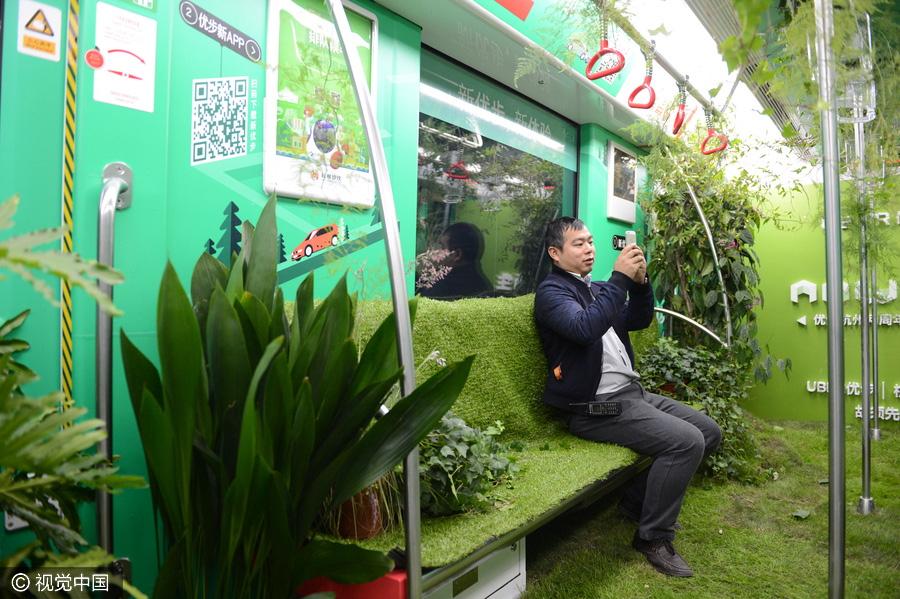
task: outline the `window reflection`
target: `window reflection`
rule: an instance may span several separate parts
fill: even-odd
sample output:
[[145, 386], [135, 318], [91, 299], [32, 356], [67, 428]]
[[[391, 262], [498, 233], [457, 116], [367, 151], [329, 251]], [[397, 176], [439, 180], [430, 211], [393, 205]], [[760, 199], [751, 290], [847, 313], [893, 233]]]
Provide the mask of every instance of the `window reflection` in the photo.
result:
[[563, 213], [564, 200], [571, 207], [574, 194], [574, 172], [558, 165], [463, 128], [420, 113], [419, 146], [416, 292], [424, 296], [442, 299], [473, 297], [515, 296], [532, 293], [551, 267], [541, 244], [544, 224]]

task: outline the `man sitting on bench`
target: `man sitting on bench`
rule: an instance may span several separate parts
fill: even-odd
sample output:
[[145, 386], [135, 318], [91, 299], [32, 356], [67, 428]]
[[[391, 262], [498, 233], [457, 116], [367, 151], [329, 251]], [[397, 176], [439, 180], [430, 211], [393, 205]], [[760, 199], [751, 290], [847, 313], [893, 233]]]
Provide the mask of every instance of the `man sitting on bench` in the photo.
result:
[[536, 291], [534, 313], [549, 368], [542, 401], [559, 409], [571, 433], [584, 439], [620, 445], [654, 458], [652, 466], [640, 474], [619, 503], [619, 511], [640, 523], [631, 545], [646, 556], [653, 568], [667, 575], [690, 577], [694, 572], [673, 547], [677, 520], [688, 485], [701, 462], [715, 451], [721, 440], [721, 430], [711, 418], [675, 400], [647, 392], [639, 382], [629, 332], [648, 328], [654, 320], [653, 291], [646, 274], [647, 265], [642, 250], [635, 244], [628, 245], [619, 253], [608, 281], [590, 281], [595, 259], [593, 239], [584, 223], [572, 217], [561, 217], [549, 223], [545, 236], [546, 249], [553, 262], [552, 270]]

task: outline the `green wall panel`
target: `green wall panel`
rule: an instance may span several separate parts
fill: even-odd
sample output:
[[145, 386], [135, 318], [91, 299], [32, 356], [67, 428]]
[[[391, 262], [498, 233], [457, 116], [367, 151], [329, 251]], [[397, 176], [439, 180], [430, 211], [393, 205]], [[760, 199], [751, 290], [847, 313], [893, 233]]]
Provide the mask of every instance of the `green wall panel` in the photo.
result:
[[[586, 124], [581, 127], [581, 142], [579, 168], [579, 183], [578, 216], [587, 225], [593, 236], [597, 254], [593, 276], [606, 278], [611, 274], [616, 255], [611, 243], [613, 235], [624, 235], [625, 231], [632, 230], [636, 231], [639, 244], [643, 244], [644, 220], [642, 211], [639, 206], [636, 211], [636, 223], [627, 223], [607, 217], [608, 163], [607, 156], [610, 140], [638, 154], [637, 148], [615, 135], [595, 124]], [[637, 182], [639, 187], [643, 185], [645, 177], [639, 169]]]
[[[792, 230], [783, 230], [767, 224], [757, 236], [757, 250], [761, 264], [761, 287], [766, 301], [759, 317], [759, 340], [777, 358], [790, 358], [794, 365], [789, 379], [776, 371], [767, 385], [757, 385], [746, 407], [760, 416], [773, 418], [823, 421], [827, 419], [828, 395], [823, 389], [828, 377], [827, 327], [823, 319], [828, 314], [822, 286], [826, 281], [824, 232], [816, 207], [821, 205], [821, 186], [807, 186], [804, 193], [774, 200], [782, 216], [790, 221]], [[859, 256], [845, 251], [843, 257], [844, 279], [850, 286], [850, 299], [843, 304], [845, 319], [841, 324], [844, 336], [845, 385], [851, 384], [850, 393], [845, 393], [846, 417], [849, 425], [857, 422], [856, 406], [861, 405], [861, 328], [858, 319], [862, 309], [853, 289], [859, 280]], [[890, 411], [891, 421], [880, 421], [882, 426], [896, 427], [900, 409], [900, 298], [878, 304], [879, 316], [890, 315], [890, 324], [882, 322], [878, 326], [879, 356], [879, 394], [883, 382], [886, 398], [879, 406]], [[893, 248], [900, 244], [900, 214], [893, 212], [879, 214], [875, 225]], [[878, 265], [878, 288], [884, 292], [890, 289], [890, 280], [897, 281], [900, 262], [896, 256], [889, 264]], [[817, 294], [814, 302], [810, 295], [799, 293], [796, 302], [791, 300], [791, 287], [803, 280], [812, 283]], [[846, 188], [842, 194], [843, 201], [852, 201], [853, 193]]]
[[[62, 150], [65, 77], [65, 46], [61, 49], [59, 62], [22, 54], [17, 49], [18, 37], [19, 1], [4, 2], [3, 61], [0, 88], [0, 203], [18, 193], [20, 198], [13, 228], [0, 232], [0, 239], [43, 228], [58, 227], [61, 223], [63, 154]], [[0, 284], [0, 323], [26, 309], [31, 309], [31, 316], [17, 334], [31, 343], [31, 348], [20, 355], [21, 362], [31, 366], [42, 378], [27, 388], [33, 396], [60, 389], [60, 313], [28, 284], [4, 270]], [[56, 277], [40, 276], [53, 289], [56, 298], [60, 297], [60, 285]], [[61, 1], [44, 3], [57, 7], [66, 15], [66, 3]], [[60, 249], [59, 242], [40, 249]], [[65, 39], [61, 32], [57, 39]]]

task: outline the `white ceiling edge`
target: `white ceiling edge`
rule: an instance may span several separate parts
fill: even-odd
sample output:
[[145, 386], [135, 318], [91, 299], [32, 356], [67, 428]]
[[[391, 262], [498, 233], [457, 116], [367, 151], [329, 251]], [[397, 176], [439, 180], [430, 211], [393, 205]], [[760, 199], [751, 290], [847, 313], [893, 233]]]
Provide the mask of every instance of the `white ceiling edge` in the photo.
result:
[[[632, 142], [624, 129], [643, 117], [642, 113], [613, 98], [573, 69], [558, 70], [553, 68], [541, 77], [524, 77], [515, 85], [514, 74], [527, 42], [522, 35], [471, 0], [377, 0], [381, 5], [421, 27], [423, 44], [438, 51], [578, 124], [594, 123]], [[720, 87], [719, 93], [710, 100], [718, 109], [723, 106], [737, 76], [736, 72], [730, 73], [718, 52], [716, 43], [684, 0], [635, 0], [629, 9], [631, 22], [643, 36], [656, 41], [656, 48], [678, 72], [689, 77], [692, 85], [709, 99], [711, 90]], [[729, 125], [722, 133], [731, 137], [735, 136], [761, 146], [774, 146], [783, 143], [781, 132], [746, 85], [742, 82], [737, 85], [727, 110]], [[781, 171], [779, 182], [786, 183], [796, 180], [812, 182], [809, 168], [801, 169], [804, 163], [773, 151], [758, 151], [748, 155], [741, 165], [752, 172], [754, 165], [768, 164], [768, 171], [758, 170], [760, 177], [773, 170]], [[654, 80], [669, 76], [659, 69], [654, 72]], [[696, 122], [703, 123], [702, 112]]]
[[469, 67], [483, 75], [578, 124], [595, 123], [623, 137], [623, 129], [641, 118], [636, 111], [598, 88], [580, 73], [568, 68], [561, 72], [553, 66], [541, 77], [523, 77], [516, 86], [514, 78], [519, 59], [525, 55], [525, 37], [471, 0], [377, 0], [379, 4], [421, 27], [423, 44]]

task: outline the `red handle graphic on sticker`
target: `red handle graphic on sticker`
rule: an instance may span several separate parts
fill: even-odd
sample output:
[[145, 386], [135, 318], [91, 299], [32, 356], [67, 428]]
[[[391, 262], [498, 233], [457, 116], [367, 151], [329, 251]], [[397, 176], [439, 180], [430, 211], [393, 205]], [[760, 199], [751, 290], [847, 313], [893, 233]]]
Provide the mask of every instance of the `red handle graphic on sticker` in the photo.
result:
[[[622, 70], [625, 64], [625, 58], [621, 52], [613, 48], [608, 47], [608, 41], [604, 39], [600, 43], [600, 49], [591, 59], [588, 63], [585, 74], [588, 79], [594, 80], [608, 76], [617, 73]], [[618, 59], [618, 63], [606, 69], [602, 69], [596, 72], [592, 72], [594, 67], [601, 57], [610, 54], [614, 54]]]
[[136, 54], [128, 50], [122, 49], [113, 49], [108, 51], [108, 54], [121, 53], [129, 54], [140, 61], [141, 63], [146, 64], [144, 60]]

